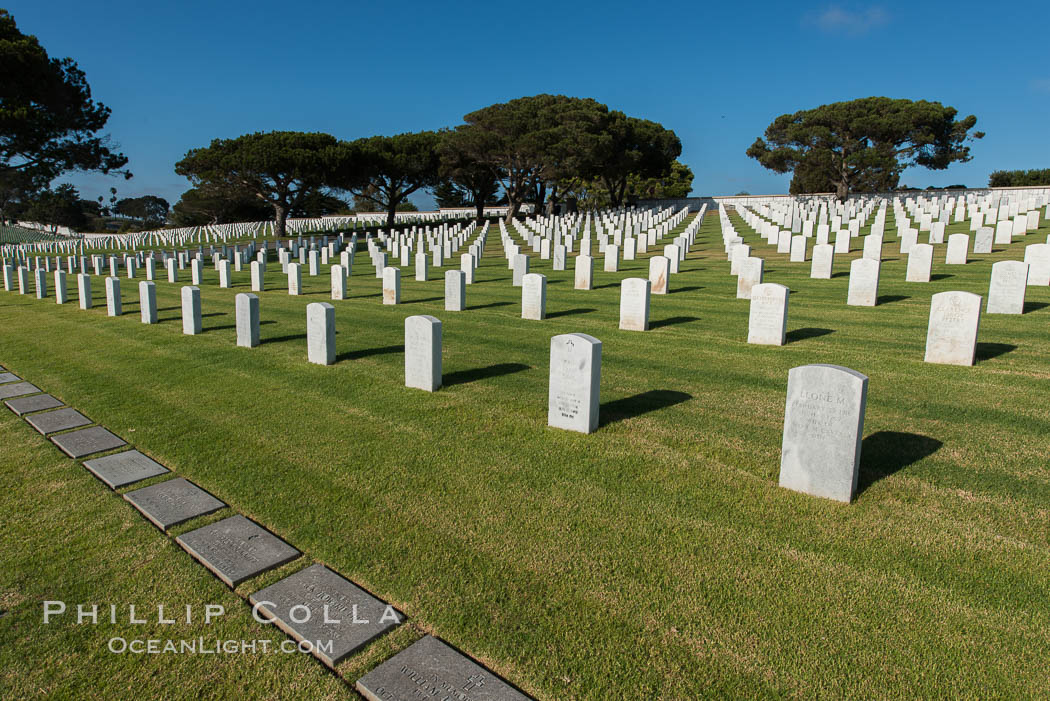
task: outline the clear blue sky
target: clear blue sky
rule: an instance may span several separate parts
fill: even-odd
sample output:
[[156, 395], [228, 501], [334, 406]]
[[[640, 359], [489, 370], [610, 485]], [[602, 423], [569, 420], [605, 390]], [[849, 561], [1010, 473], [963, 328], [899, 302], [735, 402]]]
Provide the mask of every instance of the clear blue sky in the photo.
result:
[[107, 130], [129, 159], [135, 178], [129, 182], [91, 175], [68, 178], [91, 198], [117, 185], [121, 197], [156, 193], [174, 203], [188, 184], [173, 173], [173, 164], [191, 148], [252, 131], [287, 130], [324, 131], [345, 139], [456, 125], [468, 111], [525, 95], [555, 93], [596, 99], [631, 115], [655, 120], [676, 131], [684, 144], [681, 159], [695, 171], [694, 195], [786, 192], [790, 176], [773, 175], [743, 154], [776, 115], [831, 102], [875, 95], [941, 101], [977, 118], [987, 137], [973, 146], [973, 161], [942, 171], [909, 170], [901, 184], [984, 186], [993, 169], [1050, 168], [1050, 2], [791, 3], [609, 2], [451, 3], [162, 1], [7, 0], [6, 6], [23, 32], [35, 34], [52, 56], [72, 57], [86, 73], [95, 97], [113, 109]]

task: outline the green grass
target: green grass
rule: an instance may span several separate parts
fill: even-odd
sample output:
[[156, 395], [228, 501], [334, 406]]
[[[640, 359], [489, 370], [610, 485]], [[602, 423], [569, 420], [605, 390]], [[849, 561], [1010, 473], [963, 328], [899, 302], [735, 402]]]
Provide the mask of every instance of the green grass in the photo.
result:
[[[425, 631], [449, 640], [539, 699], [589, 698], [1047, 696], [1050, 682], [1041, 669], [1050, 650], [1050, 519], [1050, 410], [1048, 406], [1050, 289], [1029, 289], [1030, 314], [982, 317], [978, 365], [964, 368], [922, 363], [930, 295], [955, 288], [986, 295], [992, 261], [1023, 258], [1021, 241], [962, 267], [943, 265], [945, 246], [937, 246], [932, 283], [907, 283], [894, 235], [888, 232], [877, 308], [845, 307], [850, 256], [837, 256], [833, 280], [809, 280], [809, 263], [790, 263], [734, 217], [738, 229], [766, 263], [765, 280], [790, 286], [789, 345], [777, 348], [746, 345], [748, 301], [736, 299], [715, 216], [710, 216], [667, 296], [653, 296], [650, 333], [618, 331], [619, 280], [648, 273], [646, 256], [607, 274], [595, 257], [595, 291], [573, 291], [572, 270], [556, 272], [535, 257], [530, 270], [548, 275], [548, 321], [524, 321], [494, 226], [464, 313], [443, 311], [443, 273], [422, 284], [403, 271], [401, 306], [385, 306], [366, 252], [357, 255], [347, 301], [335, 302], [338, 363], [328, 368], [306, 363], [305, 305], [328, 300], [328, 276], [303, 277], [306, 296], [289, 298], [278, 263], [271, 261], [261, 299], [262, 347], [242, 350], [234, 345], [234, 294], [250, 289], [247, 268], [226, 291], [206, 260], [202, 336], [181, 335], [178, 289], [158, 271], [159, 326], [139, 324], [136, 283], [122, 279], [124, 317], [107, 318], [102, 280], [94, 280], [95, 310], [81, 312], [74, 301], [62, 307], [9, 293], [0, 296], [0, 363], [58, 396], [294, 544], [407, 613], [411, 625], [344, 662], [339, 671], [350, 681]], [[114, 678], [111, 696], [142, 696], [135, 669], [102, 653], [106, 633], [35, 626], [41, 598], [192, 600], [234, 596], [97, 482], [12, 418], [5, 418], [5, 443], [28, 444], [0, 457], [5, 489], [4, 517], [0, 591], [11, 611], [0, 618], [5, 681], [21, 694]], [[849, 506], [777, 488], [787, 370], [805, 363], [839, 363], [870, 376], [860, 494]], [[335, 677], [283, 654], [280, 660], [148, 659], [148, 682], [194, 693], [204, 674], [222, 688], [254, 696], [330, 691]], [[565, 332], [587, 332], [603, 341], [602, 427], [583, 436], [546, 427], [549, 339]], [[416, 313], [443, 320], [446, 387], [433, 394], [403, 388], [403, 320]], [[64, 665], [32, 665], [33, 653], [61, 657]], [[242, 595], [273, 581], [271, 574], [240, 586]], [[1043, 242], [1050, 230], [1046, 225], [1024, 242]]]

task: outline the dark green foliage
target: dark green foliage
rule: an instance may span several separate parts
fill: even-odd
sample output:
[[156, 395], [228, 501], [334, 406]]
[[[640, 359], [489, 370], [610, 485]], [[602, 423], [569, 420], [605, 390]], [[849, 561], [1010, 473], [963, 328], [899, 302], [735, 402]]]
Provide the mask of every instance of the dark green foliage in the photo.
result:
[[251, 193], [240, 189], [214, 184], [202, 184], [185, 191], [173, 208], [171, 219], [172, 224], [179, 227], [208, 225], [244, 221], [262, 221], [273, 215], [273, 208]]
[[445, 204], [439, 206], [475, 206], [478, 221], [484, 219], [484, 206], [494, 203], [499, 190], [498, 169], [490, 163], [478, 159], [477, 154], [483, 152], [486, 142], [490, 137], [486, 132], [474, 126], [462, 125], [453, 130], [442, 131], [439, 148], [441, 180], [434, 189], [434, 193], [439, 202], [458, 202], [458, 204]]
[[271, 207], [275, 221], [275, 236], [284, 236], [286, 218], [300, 206], [307, 196], [328, 184], [334, 173], [339, 171], [345, 181], [353, 166], [348, 160], [349, 153], [335, 138], [328, 134], [281, 131], [249, 134], [233, 139], [214, 139], [208, 147], [193, 149], [175, 166], [176, 173], [188, 177], [195, 186], [206, 185], [226, 192], [235, 191], [249, 193]]
[[339, 187], [352, 193], [355, 198], [355, 208], [359, 206], [388, 213], [387, 226], [393, 226], [399, 206], [406, 202], [409, 195], [423, 188], [438, 184], [440, 163], [438, 148], [440, 137], [436, 132], [424, 131], [390, 136], [375, 136], [361, 139], [343, 145], [349, 162], [360, 166], [338, 181]]
[[1050, 169], [1034, 169], [1030, 170], [995, 171], [989, 175], [989, 187], [1012, 187], [1035, 186], [1050, 186]]
[[58, 59], [50, 57], [34, 36], [22, 34], [8, 11], [0, 9], [0, 220], [5, 218], [5, 207], [44, 188], [57, 176], [70, 171], [122, 172], [128, 178], [131, 173], [121, 170], [128, 158], [112, 149], [107, 136], [99, 135], [110, 115], [110, 109], [93, 101], [85, 75], [71, 58]]
[[161, 226], [165, 222], [170, 206], [167, 200], [153, 195], [146, 195], [141, 197], [131, 198], [125, 198], [117, 201], [114, 208], [117, 214], [140, 220], [144, 228], [152, 228]]
[[895, 187], [902, 171], [909, 166], [921, 166], [931, 169], [946, 169], [951, 163], [971, 160], [967, 142], [984, 137], [983, 131], [970, 133], [977, 121], [973, 115], [956, 121], [956, 110], [936, 102], [871, 97], [830, 104], [777, 117], [761, 137], [747, 150], [746, 154], [777, 173], [796, 172], [791, 192], [828, 191], [828, 185], [843, 200], [849, 193], [885, 190]]
[[47, 225], [53, 228], [66, 227], [76, 230], [83, 228], [88, 222], [78, 191], [71, 184], [62, 184], [53, 189], [46, 190], [36, 195], [29, 203], [24, 216], [31, 221]]
[[548, 183], [585, 174], [594, 165], [592, 155], [597, 146], [602, 126], [608, 116], [608, 108], [594, 100], [544, 94], [492, 105], [465, 115], [464, 120], [475, 132], [469, 142], [463, 143], [467, 155], [475, 162], [487, 165], [496, 171], [510, 206], [508, 219], [513, 217], [529, 199], [542, 203]]

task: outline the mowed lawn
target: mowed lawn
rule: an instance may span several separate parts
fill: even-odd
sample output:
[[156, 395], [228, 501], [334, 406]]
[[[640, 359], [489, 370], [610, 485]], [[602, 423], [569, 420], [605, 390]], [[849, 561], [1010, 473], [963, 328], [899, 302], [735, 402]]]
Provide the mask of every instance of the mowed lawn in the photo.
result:
[[[286, 539], [307, 555], [281, 575], [320, 560], [408, 614], [406, 627], [345, 661], [339, 671], [351, 681], [425, 631], [446, 639], [539, 699], [574, 699], [802, 696], [867, 698], [1050, 696], [1045, 662], [1050, 652], [1050, 405], [1050, 288], [1029, 289], [1024, 316], [982, 315], [976, 367], [939, 366], [923, 363], [930, 296], [946, 289], [987, 294], [992, 261], [1022, 258], [1025, 243], [1045, 242], [1050, 225], [965, 266], [944, 265], [945, 244], [936, 246], [932, 283], [907, 283], [890, 213], [877, 308], [845, 306], [850, 256], [836, 256], [834, 279], [809, 280], [810, 263], [790, 263], [734, 216], [734, 224], [766, 264], [765, 280], [791, 287], [786, 347], [747, 345], [748, 301], [737, 299], [715, 214], [708, 217], [668, 296], [653, 296], [649, 333], [618, 331], [619, 280], [648, 275], [647, 255], [606, 274], [595, 244], [595, 291], [574, 291], [571, 275], [534, 256], [530, 270], [548, 275], [547, 321], [524, 321], [494, 224], [464, 312], [443, 311], [443, 270], [418, 283], [410, 266], [402, 271], [402, 305], [385, 307], [367, 254], [358, 252], [346, 301], [336, 301], [337, 364], [324, 368], [306, 363], [305, 304], [329, 300], [329, 275], [304, 276], [305, 296], [289, 297], [279, 264], [271, 259], [261, 300], [261, 347], [235, 347], [234, 294], [250, 290], [247, 266], [226, 291], [206, 260], [202, 336], [182, 335], [179, 295], [190, 270], [174, 286], [158, 271], [159, 326], [139, 323], [137, 281], [121, 280], [125, 316], [106, 318], [103, 279], [93, 278], [95, 309], [78, 310], [74, 277], [65, 307], [8, 292], [0, 295], [0, 364], [49, 391]], [[103, 651], [108, 630], [84, 633], [70, 646], [67, 629], [39, 626], [40, 600], [90, 596], [106, 602], [154, 581], [193, 600], [233, 595], [90, 475], [16, 420], [5, 419], [0, 563], [1, 661], [7, 670], [26, 655], [65, 657], [67, 666], [28, 662], [3, 676], [18, 694], [108, 676], [110, 696], [140, 696], [140, 677], [194, 695], [203, 664], [216, 685], [251, 697], [326, 691], [336, 680], [319, 665], [297, 678], [303, 659], [284, 656], [246, 682], [236, 660], [114, 659]], [[842, 364], [870, 376], [859, 494], [849, 506], [783, 490], [777, 486], [787, 370], [806, 363]], [[587, 436], [546, 427], [550, 337], [580, 331], [603, 341], [600, 429]], [[433, 394], [404, 388], [403, 319], [429, 313], [443, 321], [445, 387]], [[13, 527], [49, 512], [62, 529]], [[243, 595], [274, 581], [273, 572], [238, 588]], [[40, 512], [41, 493], [65, 505]], [[59, 550], [43, 547], [56, 537], [69, 544]]]

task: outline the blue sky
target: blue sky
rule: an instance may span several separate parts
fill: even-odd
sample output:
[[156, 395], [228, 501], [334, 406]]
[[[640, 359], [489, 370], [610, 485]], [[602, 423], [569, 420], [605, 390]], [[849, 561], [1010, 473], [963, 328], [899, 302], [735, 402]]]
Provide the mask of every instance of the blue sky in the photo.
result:
[[941, 101], [977, 118], [987, 137], [972, 146], [973, 161], [942, 171], [908, 170], [902, 184], [984, 186], [993, 169], [1050, 168], [1050, 61], [1045, 48], [1050, 28], [1050, 2], [785, 3], [607, 2], [457, 3], [255, 2], [7, 0], [6, 5], [23, 32], [35, 34], [52, 56], [72, 57], [86, 73], [95, 97], [114, 110], [107, 130], [130, 160], [131, 182], [89, 174], [67, 178], [92, 199], [115, 184], [121, 197], [156, 193], [174, 203], [187, 185], [172, 169], [186, 151], [216, 138], [270, 130], [324, 131], [346, 139], [456, 125], [468, 111], [525, 95], [552, 93], [591, 97], [634, 116], [656, 120], [675, 130], [684, 144], [681, 159], [694, 170], [694, 195], [786, 192], [790, 177], [770, 173], [743, 153], [777, 115], [826, 103], [873, 95]]

